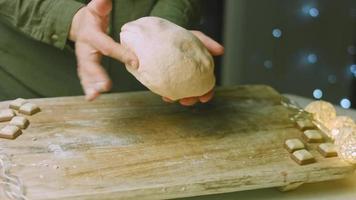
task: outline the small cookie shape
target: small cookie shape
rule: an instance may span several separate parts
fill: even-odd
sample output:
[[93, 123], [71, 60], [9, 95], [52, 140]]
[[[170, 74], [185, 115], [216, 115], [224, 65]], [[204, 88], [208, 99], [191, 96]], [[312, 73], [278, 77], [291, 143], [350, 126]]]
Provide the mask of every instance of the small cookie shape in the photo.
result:
[[0, 138], [10, 139], [14, 139], [20, 135], [22, 134], [22, 132], [20, 128], [16, 126], [12, 125], [6, 125], [5, 127], [0, 130]]
[[24, 99], [22, 98], [18, 98], [10, 102], [9, 107], [10, 108], [15, 110], [19, 110], [20, 107], [26, 103], [28, 102]]
[[27, 128], [29, 124], [29, 120], [26, 118], [22, 116], [16, 116], [8, 123], [11, 125], [17, 126], [18, 127], [22, 129], [26, 129]]
[[306, 130], [310, 129], [314, 129], [315, 127], [315, 126], [312, 122], [311, 120], [303, 119], [305, 120], [300, 120], [296, 121], [296, 123], [299, 129], [303, 131]]
[[286, 140], [284, 146], [288, 152], [292, 153], [297, 150], [304, 149], [305, 147], [304, 143], [300, 140], [296, 138], [292, 139], [290, 139]]
[[32, 103], [27, 103], [23, 104], [19, 109], [19, 112], [26, 115], [32, 115], [40, 111], [40, 109], [36, 104]]
[[308, 151], [304, 149], [303, 149], [295, 151], [291, 154], [291, 158], [300, 165], [303, 165], [313, 163], [315, 162], [315, 159], [313, 155]]
[[5, 110], [0, 110], [0, 122], [9, 121], [16, 115], [14, 111], [10, 109], [3, 109]]
[[338, 155], [336, 149], [335, 145], [331, 143], [323, 143], [318, 146], [318, 150], [323, 156], [324, 157], [334, 157]]
[[311, 143], [320, 143], [324, 141], [323, 137], [320, 131], [318, 130], [307, 130], [303, 133], [302, 137], [306, 142]]

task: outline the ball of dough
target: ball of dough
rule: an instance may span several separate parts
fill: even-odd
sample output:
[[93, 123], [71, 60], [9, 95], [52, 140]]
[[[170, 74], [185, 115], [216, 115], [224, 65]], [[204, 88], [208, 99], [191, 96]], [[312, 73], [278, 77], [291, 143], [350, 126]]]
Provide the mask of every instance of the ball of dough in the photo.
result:
[[139, 81], [153, 92], [162, 96], [170, 98], [172, 100], [177, 100], [182, 98], [200, 96], [205, 94], [211, 90], [215, 85], [214, 66], [214, 62], [212, 57], [202, 42], [189, 31], [164, 19], [156, 17], [144, 17], [135, 21], [127, 23], [121, 28], [120, 39], [122, 44], [134, 52], [138, 58], [140, 64], [137, 70], [126, 65], [127, 70], [135, 76]]

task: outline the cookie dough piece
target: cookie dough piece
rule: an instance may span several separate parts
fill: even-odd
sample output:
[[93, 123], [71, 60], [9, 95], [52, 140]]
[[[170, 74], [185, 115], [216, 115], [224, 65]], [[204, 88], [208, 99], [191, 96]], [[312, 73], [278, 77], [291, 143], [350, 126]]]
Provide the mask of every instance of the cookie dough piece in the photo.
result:
[[24, 104], [28, 102], [24, 99], [22, 98], [18, 98], [16, 99], [11, 102], [10, 103], [9, 108], [16, 110], [20, 110], [18, 109]]
[[296, 121], [296, 123], [299, 129], [303, 131], [309, 129], [314, 129], [315, 127], [315, 126], [312, 122], [311, 120], [305, 119], [304, 120], [300, 120]]
[[334, 157], [338, 155], [337, 153], [336, 146], [334, 144], [330, 143], [323, 143], [318, 146], [318, 151], [325, 157]]
[[318, 130], [307, 130], [303, 133], [302, 137], [306, 142], [311, 143], [320, 143], [324, 141], [324, 139], [321, 132]]
[[11, 125], [17, 126], [18, 127], [22, 129], [26, 129], [27, 128], [29, 124], [29, 120], [26, 118], [22, 116], [16, 116], [8, 123]]
[[32, 115], [40, 111], [40, 109], [36, 104], [30, 103], [26, 103], [24, 104], [20, 107], [19, 112], [26, 115]]
[[15, 112], [13, 110], [9, 109], [3, 109], [5, 110], [0, 110], [0, 122], [9, 121], [15, 116], [16, 116]]
[[304, 149], [300, 150], [298, 150], [294, 152], [291, 154], [291, 158], [300, 165], [303, 165], [312, 163], [316, 162], [316, 161], [313, 155], [308, 151]]
[[292, 139], [290, 139], [286, 140], [284, 145], [288, 152], [292, 153], [297, 150], [304, 149], [305, 147], [304, 143], [300, 140], [296, 138]]
[[14, 139], [18, 137], [18, 136], [22, 134], [22, 132], [20, 128], [16, 126], [12, 125], [6, 125], [5, 127], [0, 130], [0, 138], [10, 139]]
[[134, 52], [138, 58], [139, 62], [139, 66], [136, 70], [127, 64], [126, 69], [132, 74], [142, 83], [153, 92], [160, 95], [168, 98], [172, 100], [176, 100], [188, 97], [192, 97], [201, 96], [209, 92], [215, 86], [214, 63], [212, 56], [202, 42], [194, 35], [189, 31], [165, 19], [157, 17], [144, 17], [125, 24], [121, 29], [120, 38], [121, 44]]

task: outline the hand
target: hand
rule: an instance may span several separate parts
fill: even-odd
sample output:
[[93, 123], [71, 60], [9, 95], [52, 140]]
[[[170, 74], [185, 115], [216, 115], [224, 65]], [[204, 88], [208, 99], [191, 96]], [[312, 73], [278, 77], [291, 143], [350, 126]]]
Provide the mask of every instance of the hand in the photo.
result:
[[[224, 47], [203, 33], [199, 31], [191, 31], [197, 38], [201, 40], [201, 41], [206, 47], [210, 53], [214, 56], [218, 56], [223, 55], [224, 51]], [[179, 100], [180, 104], [184, 106], [191, 106], [197, 103], [198, 102], [205, 103], [211, 100], [215, 91], [212, 90], [202, 96], [198, 97], [194, 97], [184, 98]], [[175, 101], [173, 101], [166, 97], [162, 97], [163, 100], [167, 102], [173, 103]]]
[[69, 39], [75, 42], [75, 51], [77, 59], [78, 70], [78, 74], [87, 100], [92, 100], [99, 96], [101, 92], [106, 92], [110, 90], [112, 85], [111, 80], [101, 64], [102, 55], [111, 57], [124, 63], [132, 67], [137, 68], [139, 65], [138, 60], [135, 54], [118, 43], [114, 41], [111, 37], [106, 34], [109, 22], [109, 16], [112, 9], [112, 0], [92, 0], [87, 6], [80, 9], [73, 18], [69, 36]]

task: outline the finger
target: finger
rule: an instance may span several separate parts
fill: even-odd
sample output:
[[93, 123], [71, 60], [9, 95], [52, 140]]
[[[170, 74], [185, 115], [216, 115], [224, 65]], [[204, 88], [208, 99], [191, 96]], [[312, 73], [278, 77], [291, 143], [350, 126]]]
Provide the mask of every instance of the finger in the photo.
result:
[[103, 68], [99, 63], [87, 62], [83, 62], [85, 63], [79, 63], [78, 66], [78, 74], [85, 89], [90, 89], [95, 90], [99, 92], [106, 92], [110, 90], [112, 85], [111, 86], [111, 81], [107, 74]]
[[162, 100], [169, 103], [173, 103], [174, 101], [166, 97], [162, 97]]
[[100, 74], [98, 74], [103, 72], [96, 73], [94, 74], [93, 72], [98, 70], [95, 70], [91, 69], [94, 64], [91, 65], [91, 67], [87, 67], [90, 64], [86, 64], [86, 67], [82, 67], [78, 68], [80, 72], [78, 73], [80, 78], [83, 89], [87, 100], [92, 100], [96, 98], [100, 93], [109, 91], [110, 90], [112, 85], [111, 80], [107, 78], [105, 79], [99, 76], [104, 76], [106, 75]]
[[211, 91], [210, 91], [204, 95], [200, 97], [199, 96], [199, 101], [203, 103], [205, 103], [209, 101], [213, 98], [214, 92], [212, 89]]
[[96, 90], [91, 88], [87, 88], [83, 86], [83, 88], [85, 95], [85, 99], [88, 101], [92, 101], [100, 95], [100, 94], [101, 93]]
[[92, 44], [94, 48], [98, 49], [103, 55], [111, 57], [124, 63], [135, 69], [138, 68], [139, 64], [138, 60], [135, 54], [128, 49], [121, 45], [115, 41], [109, 36], [104, 33], [100, 32], [98, 32], [92, 35], [90, 43]]
[[109, 15], [112, 9], [112, 0], [93, 0], [86, 6], [90, 9], [89, 10], [102, 17]]
[[186, 106], [191, 106], [197, 103], [198, 102], [198, 98], [196, 97], [191, 97], [187, 98], [184, 98], [179, 101], [181, 105]]
[[197, 31], [191, 31], [206, 47], [210, 53], [214, 56], [219, 56], [223, 54], [224, 54], [224, 47], [220, 44], [211, 38], [202, 33], [203, 32]]
[[77, 60], [78, 66], [78, 75], [81, 81], [81, 83], [87, 99], [92, 100], [96, 98], [101, 92], [106, 92], [110, 90], [112, 85], [111, 81], [109, 77], [104, 69], [100, 63], [100, 55], [90, 52], [92, 49], [88, 46], [84, 44], [79, 43], [76, 47]]
[[110, 90], [112, 86], [111, 80], [109, 79], [104, 71], [101, 66], [95, 63], [85, 63], [78, 66], [78, 72], [84, 92], [87, 100], [93, 100], [103, 92], [106, 92]]

